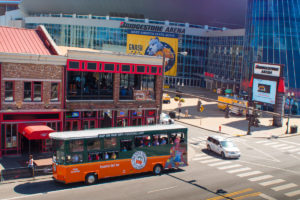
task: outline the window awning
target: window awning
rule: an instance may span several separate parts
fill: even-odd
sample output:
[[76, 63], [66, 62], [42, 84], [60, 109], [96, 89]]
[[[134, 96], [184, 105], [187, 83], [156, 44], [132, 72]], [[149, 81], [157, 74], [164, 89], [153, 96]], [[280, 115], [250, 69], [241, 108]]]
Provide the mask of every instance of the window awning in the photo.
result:
[[23, 131], [20, 132], [29, 140], [34, 140], [49, 139], [49, 133], [54, 132], [55, 132], [54, 130], [49, 127], [45, 125], [27, 125], [29, 126], [24, 126]]

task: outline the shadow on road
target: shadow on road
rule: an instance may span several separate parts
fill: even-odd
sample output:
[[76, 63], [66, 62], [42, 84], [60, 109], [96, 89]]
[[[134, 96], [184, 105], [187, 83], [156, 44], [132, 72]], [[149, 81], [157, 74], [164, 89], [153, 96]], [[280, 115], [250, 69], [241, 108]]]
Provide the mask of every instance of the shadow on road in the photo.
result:
[[[32, 180], [32, 182], [28, 182], [17, 185], [14, 189], [15, 192], [21, 194], [30, 195], [50, 192], [55, 191], [70, 189], [82, 187], [88, 187], [90, 186], [83, 184], [85, 183], [78, 183], [66, 184], [55, 182], [54, 180], [38, 181]], [[126, 181], [134, 179], [138, 179], [145, 178], [153, 176], [151, 172], [146, 172], [148, 173], [143, 173], [131, 175], [117, 177], [101, 179], [99, 181], [96, 185], [98, 185], [110, 183], [118, 181]], [[183, 171], [182, 169], [179, 169], [175, 170], [165, 170], [165, 174], [171, 174]]]
[[226, 191], [222, 189], [218, 189], [216, 192], [209, 189], [203, 186], [196, 183], [195, 184], [196, 180], [185, 180], [181, 178], [175, 176], [171, 174], [166, 174], [169, 176], [173, 178], [183, 182], [189, 184], [206, 191], [212, 194], [217, 195], [220, 197], [220, 198], [217, 197], [216, 199], [220, 199], [222, 198], [221, 197], [225, 199], [233, 200], [233, 198], [227, 197], [225, 195], [227, 192]]

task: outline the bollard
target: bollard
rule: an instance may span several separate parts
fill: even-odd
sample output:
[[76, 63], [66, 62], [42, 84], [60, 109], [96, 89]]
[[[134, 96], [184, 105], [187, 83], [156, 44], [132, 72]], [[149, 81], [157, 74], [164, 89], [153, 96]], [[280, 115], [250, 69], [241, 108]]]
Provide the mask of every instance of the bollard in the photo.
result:
[[219, 127], [219, 132], [221, 132], [221, 124]]

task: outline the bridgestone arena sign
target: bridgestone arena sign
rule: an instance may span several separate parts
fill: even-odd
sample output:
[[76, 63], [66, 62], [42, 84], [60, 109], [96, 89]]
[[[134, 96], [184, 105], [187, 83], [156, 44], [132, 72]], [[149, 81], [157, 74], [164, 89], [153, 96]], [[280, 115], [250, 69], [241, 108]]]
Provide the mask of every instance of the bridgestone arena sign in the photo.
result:
[[181, 28], [165, 26], [153, 25], [138, 24], [134, 24], [123, 22], [120, 23], [120, 28], [134, 29], [137, 30], [151, 31], [160, 32], [174, 33], [179, 34], [185, 34], [185, 28]]
[[254, 66], [254, 74], [259, 75], [271, 76], [276, 77], [280, 77], [280, 72], [281, 66], [279, 65], [265, 64], [259, 63], [255, 63]]

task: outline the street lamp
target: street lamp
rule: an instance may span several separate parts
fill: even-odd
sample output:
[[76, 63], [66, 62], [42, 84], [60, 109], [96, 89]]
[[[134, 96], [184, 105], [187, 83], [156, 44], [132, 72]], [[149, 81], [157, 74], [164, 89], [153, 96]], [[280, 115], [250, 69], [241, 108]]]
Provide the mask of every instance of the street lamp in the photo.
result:
[[294, 92], [290, 93], [289, 91], [287, 97], [289, 105], [288, 110], [288, 118], [287, 125], [286, 134], [290, 133], [288, 131], [289, 125], [289, 121], [291, 109], [291, 100], [294, 100], [295, 97]]
[[[161, 96], [160, 111], [161, 113], [162, 111], [163, 95], [164, 85], [165, 79], [164, 81], [165, 77], [165, 65], [166, 55], [165, 51], [162, 50], [163, 55], [162, 72], [162, 83]], [[179, 52], [176, 54], [184, 55], [182, 56], [187, 56], [188, 53], [186, 52]]]

